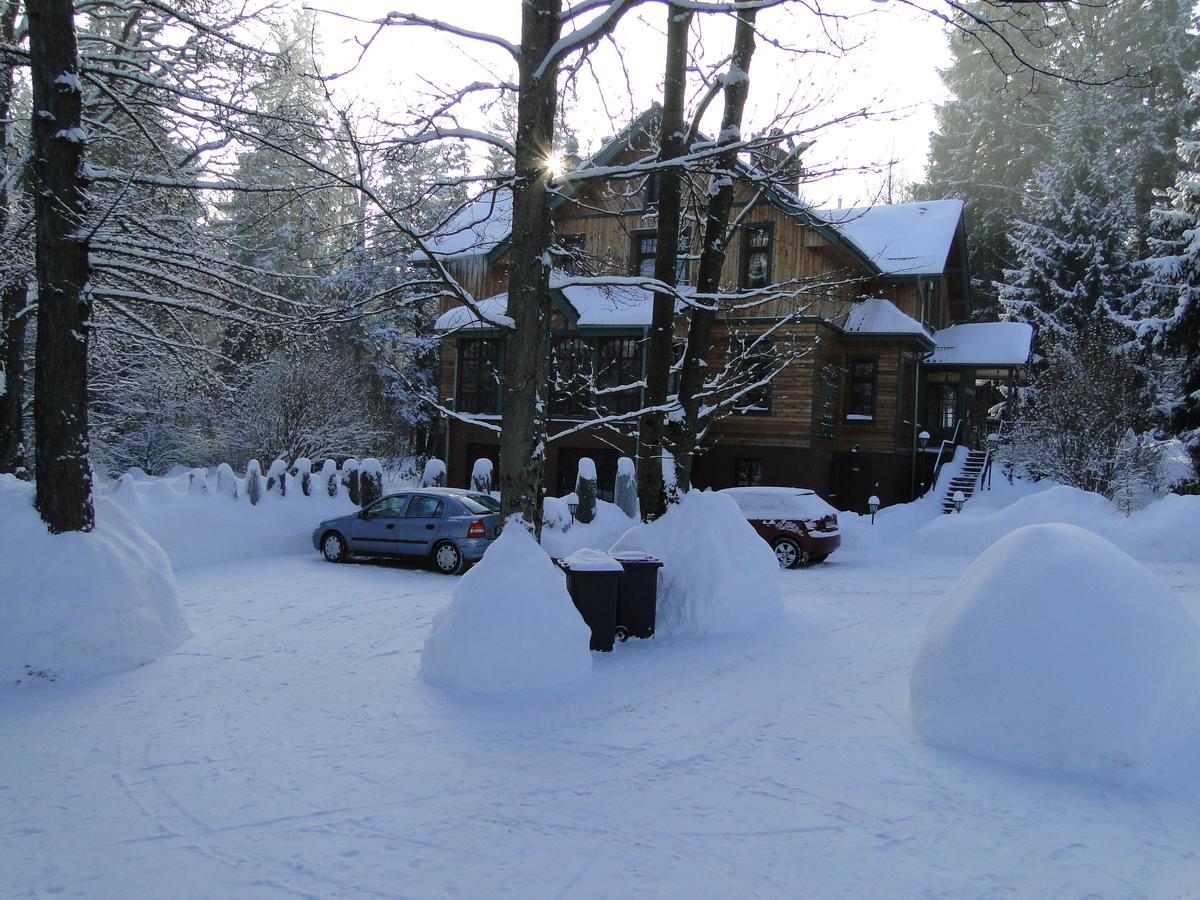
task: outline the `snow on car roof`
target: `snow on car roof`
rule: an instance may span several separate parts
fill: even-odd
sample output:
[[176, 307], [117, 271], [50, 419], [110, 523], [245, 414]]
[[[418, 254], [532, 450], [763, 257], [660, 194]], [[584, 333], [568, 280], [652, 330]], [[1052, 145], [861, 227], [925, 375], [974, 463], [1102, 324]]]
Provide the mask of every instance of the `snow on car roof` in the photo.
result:
[[814, 214], [821, 220], [835, 227], [855, 244], [885, 273], [897, 275], [931, 275], [943, 273], [964, 207], [963, 201], [955, 199], [927, 202], [838, 209], [815, 210]]
[[732, 498], [747, 518], [754, 519], [778, 518], [783, 519], [818, 519], [828, 515], [836, 515], [837, 511], [810, 489], [763, 486], [727, 488], [719, 492]]

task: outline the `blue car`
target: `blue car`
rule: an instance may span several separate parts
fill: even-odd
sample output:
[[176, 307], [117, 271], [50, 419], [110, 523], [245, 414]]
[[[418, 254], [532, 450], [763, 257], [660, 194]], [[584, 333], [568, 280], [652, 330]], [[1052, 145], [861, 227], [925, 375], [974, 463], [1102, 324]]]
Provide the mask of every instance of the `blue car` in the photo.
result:
[[387, 557], [427, 558], [439, 572], [450, 575], [459, 573], [466, 564], [479, 560], [500, 532], [500, 503], [494, 498], [482, 493], [446, 488], [423, 488], [389, 494], [355, 514], [321, 522], [312, 534], [313, 545], [329, 562], [342, 562], [352, 555]]

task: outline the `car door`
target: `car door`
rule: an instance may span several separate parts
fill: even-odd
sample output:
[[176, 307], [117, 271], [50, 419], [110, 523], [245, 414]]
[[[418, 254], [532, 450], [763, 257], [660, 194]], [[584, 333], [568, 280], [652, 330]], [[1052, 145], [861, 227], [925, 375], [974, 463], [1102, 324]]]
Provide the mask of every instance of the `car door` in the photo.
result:
[[411, 495], [398, 495], [384, 498], [366, 508], [355, 522], [351, 537], [351, 548], [354, 552], [388, 555], [393, 555], [404, 552], [400, 549], [401, 523]]
[[424, 555], [429, 553], [435, 539], [439, 536], [445, 513], [445, 504], [442, 499], [434, 495], [414, 494], [406, 509], [404, 517], [399, 526], [401, 533], [398, 552], [408, 555]]

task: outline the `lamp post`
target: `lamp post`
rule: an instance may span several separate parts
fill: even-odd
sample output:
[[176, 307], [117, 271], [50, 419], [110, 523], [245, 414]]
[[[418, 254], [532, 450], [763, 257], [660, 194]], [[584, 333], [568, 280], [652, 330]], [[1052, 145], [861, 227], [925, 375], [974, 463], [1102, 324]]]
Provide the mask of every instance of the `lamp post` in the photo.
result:
[[575, 524], [575, 517], [579, 504], [577, 500], [573, 501], [569, 501], [567, 505], [571, 518], [571, 524]]
[[952, 496], [952, 500], [956, 513], [961, 513], [966, 498], [962, 490], [956, 490]]
[[871, 516], [871, 524], [873, 525], [875, 520], [875, 516], [880, 506], [880, 500], [878, 496], [872, 495], [868, 500], [869, 509]]

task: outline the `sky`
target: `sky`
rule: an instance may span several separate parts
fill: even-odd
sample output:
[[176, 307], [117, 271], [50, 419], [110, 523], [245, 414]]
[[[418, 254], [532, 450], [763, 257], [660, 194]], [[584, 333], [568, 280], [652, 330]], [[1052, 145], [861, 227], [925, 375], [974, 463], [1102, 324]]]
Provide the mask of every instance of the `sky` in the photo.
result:
[[[936, 106], [947, 95], [936, 71], [950, 60], [944, 26], [934, 17], [901, 4], [860, 0], [838, 0], [836, 18], [817, 19], [802, 3], [759, 14], [760, 39], [751, 67], [751, 92], [746, 116], [750, 134], [787, 122], [815, 142], [804, 158], [811, 169], [826, 174], [803, 188], [804, 197], [816, 207], [882, 202], [883, 168], [893, 158], [895, 180], [921, 180]], [[515, 78], [515, 65], [503, 50], [480, 41], [442, 35], [422, 26], [386, 27], [364, 51], [362, 46], [376, 29], [369, 22], [397, 9], [517, 41], [520, 27], [519, 0], [357, 0], [353, 3], [311, 0], [304, 5], [316, 11], [325, 72], [350, 71], [336, 83], [342, 95], [399, 123], [411, 121], [412, 110], [426, 105], [435, 90]], [[569, 86], [565, 115], [586, 154], [661, 96], [666, 6], [650, 2], [627, 15], [610, 40], [597, 47]], [[721, 61], [732, 43], [733, 19], [708, 15], [693, 27], [693, 50], [699, 69]], [[482, 128], [496, 115], [476, 102], [460, 110], [459, 126]], [[699, 81], [693, 78], [689, 101], [700, 92]], [[864, 107], [873, 111], [868, 119], [852, 115]], [[834, 171], [875, 166], [875, 171]], [[720, 113], [716, 103], [707, 123]], [[827, 124], [848, 116], [849, 122]]]

